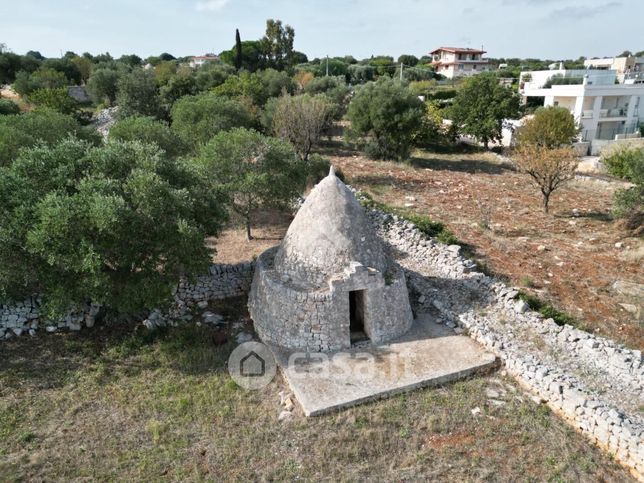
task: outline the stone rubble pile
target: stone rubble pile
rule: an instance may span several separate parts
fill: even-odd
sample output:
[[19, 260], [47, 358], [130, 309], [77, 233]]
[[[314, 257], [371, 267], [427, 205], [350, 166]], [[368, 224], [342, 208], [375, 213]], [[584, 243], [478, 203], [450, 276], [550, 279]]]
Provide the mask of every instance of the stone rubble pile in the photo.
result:
[[113, 107], [109, 108], [103, 109], [96, 114], [93, 124], [96, 129], [102, 136], [105, 140], [108, 137], [109, 131], [114, 123], [116, 122], [116, 116], [118, 111], [118, 107]]
[[[246, 295], [249, 291], [253, 276], [254, 266], [253, 262], [244, 262], [237, 264], [215, 264], [210, 266], [208, 275], [200, 276], [192, 283], [185, 281], [181, 281], [175, 293], [172, 306], [164, 314], [159, 310], [153, 310], [143, 324], [150, 329], [167, 325], [176, 325], [178, 320], [191, 321], [190, 308], [194, 306], [205, 309], [208, 301]], [[204, 312], [203, 322], [207, 324], [218, 325], [220, 315], [212, 314], [214, 317], [206, 317]]]
[[415, 295], [416, 311], [438, 312], [440, 321], [459, 333], [466, 332], [502, 360], [509, 373], [534, 394], [583, 433], [604, 448], [641, 477], [644, 473], [644, 422], [639, 409], [644, 402], [644, 365], [640, 351], [628, 349], [614, 342], [567, 325], [561, 326], [531, 310], [526, 303], [517, 299], [518, 291], [476, 270], [475, 264], [463, 258], [458, 247], [441, 245], [427, 238], [410, 222], [372, 209], [370, 215], [381, 235], [399, 255], [399, 262], [406, 270], [410, 292]]

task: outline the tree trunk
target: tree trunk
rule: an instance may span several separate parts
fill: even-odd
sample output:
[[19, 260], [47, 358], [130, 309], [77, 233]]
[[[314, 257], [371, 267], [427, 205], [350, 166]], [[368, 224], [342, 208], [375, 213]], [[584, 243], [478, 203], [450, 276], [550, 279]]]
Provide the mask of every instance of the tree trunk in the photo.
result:
[[549, 212], [549, 196], [551, 195], [543, 193], [543, 207], [544, 213], [548, 214]]
[[247, 216], [246, 219], [246, 235], [247, 241], [249, 241], [253, 238], [251, 234], [251, 227], [250, 216]]

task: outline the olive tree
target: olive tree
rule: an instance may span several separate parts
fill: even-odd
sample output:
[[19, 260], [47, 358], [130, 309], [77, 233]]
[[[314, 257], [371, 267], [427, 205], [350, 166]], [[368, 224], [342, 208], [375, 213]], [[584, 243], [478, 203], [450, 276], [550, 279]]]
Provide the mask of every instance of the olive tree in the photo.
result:
[[327, 125], [331, 112], [331, 106], [324, 96], [317, 96], [313, 97], [306, 94], [294, 97], [286, 95], [279, 98], [272, 116], [272, 127], [274, 134], [292, 143], [297, 153], [303, 161], [307, 161], [312, 148], [319, 142], [322, 132]]
[[482, 73], [466, 80], [462, 88], [458, 92], [449, 113], [454, 124], [460, 132], [474, 137], [481, 142], [487, 150], [490, 141], [502, 139], [503, 120], [517, 118], [519, 114], [519, 96], [507, 87], [500, 85], [497, 76], [492, 73]]
[[383, 78], [376, 82], [368, 83], [359, 89], [349, 106], [347, 116], [351, 124], [349, 139], [358, 139], [360, 143], [364, 145], [367, 156], [378, 159], [391, 159], [402, 160], [408, 157], [417, 131], [422, 123], [425, 111], [423, 103], [405, 86], [390, 79]]
[[132, 141], [140, 141], [149, 144], [154, 144], [163, 150], [171, 159], [186, 153], [188, 147], [186, 142], [164, 122], [150, 117], [133, 116], [118, 121], [110, 128], [109, 135], [109, 140]]
[[236, 99], [230, 99], [210, 93], [194, 96], [186, 96], [176, 101], [171, 112], [172, 128], [184, 138], [189, 141], [194, 148], [206, 142], [218, 133], [236, 127], [252, 127], [256, 121], [246, 104]]
[[5, 298], [17, 298], [36, 293], [42, 294], [49, 315], [61, 315], [87, 302], [96, 302], [120, 313], [131, 314], [161, 306], [170, 300], [173, 289], [183, 276], [198, 274], [208, 266], [212, 255], [204, 242], [204, 237], [217, 234], [225, 215], [220, 193], [205, 184], [194, 168], [166, 157], [156, 146], [135, 142], [111, 142], [99, 147], [92, 147], [86, 142], [68, 138], [53, 147], [39, 146], [25, 151], [9, 166], [0, 169], [0, 294]]
[[47, 109], [38, 109], [38, 110], [21, 114], [0, 116], [0, 166], [9, 165], [18, 155], [21, 149], [41, 144], [51, 146], [71, 135], [87, 140], [94, 144], [100, 144], [100, 137], [96, 131], [88, 127], [82, 127], [74, 117]]
[[97, 104], [106, 103], [109, 107], [115, 102], [116, 98], [118, 81], [121, 75], [119, 71], [107, 68], [101, 68], [92, 71], [87, 84], [87, 90], [93, 102]]
[[193, 161], [214, 187], [220, 188], [231, 197], [233, 211], [243, 219], [248, 240], [252, 239], [251, 228], [251, 216], [259, 207], [266, 206], [281, 208], [286, 206], [302, 193], [307, 175], [306, 165], [299, 159], [291, 145], [283, 140], [265, 136], [253, 130], [242, 128], [236, 128], [226, 132], [220, 132], [201, 148], [199, 155]]
[[137, 69], [119, 78], [117, 85], [117, 90], [116, 101], [119, 107], [118, 115], [122, 118], [135, 115], [158, 117], [161, 113], [160, 100], [155, 75], [151, 70]]

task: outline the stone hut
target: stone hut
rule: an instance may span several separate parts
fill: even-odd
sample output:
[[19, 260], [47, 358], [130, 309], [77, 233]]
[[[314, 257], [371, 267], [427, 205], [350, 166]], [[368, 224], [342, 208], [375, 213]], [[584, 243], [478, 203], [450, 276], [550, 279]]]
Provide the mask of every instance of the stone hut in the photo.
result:
[[350, 348], [353, 343], [367, 339], [376, 344], [384, 343], [405, 333], [410, 328], [413, 321], [404, 272], [392, 259], [362, 207], [347, 186], [338, 179], [332, 167], [330, 173], [310, 193], [291, 224], [281, 244], [264, 252], [258, 259], [249, 299], [249, 310], [257, 332], [263, 341], [287, 348], [310, 351], [330, 351]]

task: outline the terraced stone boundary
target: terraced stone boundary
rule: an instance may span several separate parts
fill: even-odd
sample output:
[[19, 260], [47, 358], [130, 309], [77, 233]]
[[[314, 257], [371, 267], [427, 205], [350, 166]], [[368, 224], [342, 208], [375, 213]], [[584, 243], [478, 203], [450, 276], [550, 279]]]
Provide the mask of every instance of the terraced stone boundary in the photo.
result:
[[476, 271], [476, 266], [461, 255], [459, 246], [438, 244], [426, 237], [409, 221], [374, 210], [370, 214], [381, 235], [396, 253], [398, 261], [406, 271], [408, 283], [417, 312], [437, 312], [440, 321], [458, 333], [467, 333], [502, 360], [506, 370], [541, 402], [545, 403], [582, 433], [612, 454], [638, 478], [644, 481], [644, 422], [640, 409], [644, 401], [644, 367], [641, 351], [628, 349], [611, 341], [567, 325], [559, 326], [554, 321], [528, 309], [527, 304], [517, 299], [518, 291], [489, 276]]

